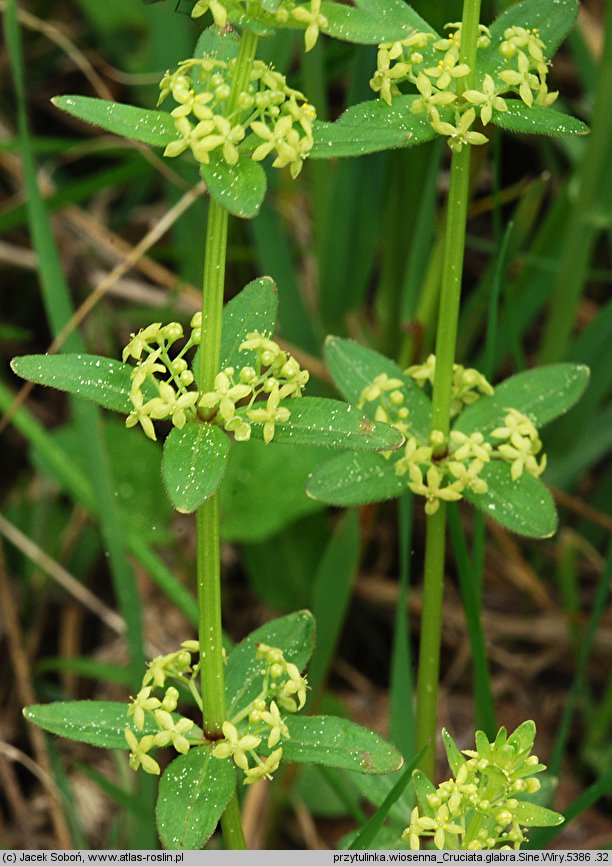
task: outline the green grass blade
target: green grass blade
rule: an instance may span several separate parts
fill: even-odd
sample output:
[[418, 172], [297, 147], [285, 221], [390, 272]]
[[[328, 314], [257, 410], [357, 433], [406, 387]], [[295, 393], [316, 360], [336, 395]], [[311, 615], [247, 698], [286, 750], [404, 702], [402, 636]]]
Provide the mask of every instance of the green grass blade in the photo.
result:
[[588, 681], [588, 667], [592, 646], [603, 615], [612, 585], [612, 542], [609, 547], [605, 568], [602, 571], [597, 587], [587, 627], [581, 641], [574, 679], [568, 695], [566, 699], [560, 721], [552, 754], [548, 764], [549, 773], [554, 776], [559, 776], [569, 739], [573, 718], [584, 690]]
[[476, 575], [469, 557], [465, 536], [461, 523], [458, 509], [451, 505], [448, 509], [449, 529], [455, 555], [469, 638], [472, 653], [474, 682], [473, 690], [476, 724], [477, 728], [483, 730], [491, 740], [495, 735], [497, 728], [485, 640], [480, 615], [479, 586], [475, 579]]
[[565, 352], [573, 327], [593, 247], [600, 230], [597, 209], [604, 206], [609, 211], [609, 187], [606, 182], [609, 174], [609, 156], [612, 145], [612, 89], [609, 84], [612, 73], [612, 6], [607, 3], [605, 19], [605, 35], [603, 51], [600, 61], [591, 138], [578, 171], [579, 190], [577, 200], [573, 202], [565, 234], [561, 242], [562, 255], [550, 313], [543, 333], [540, 354], [541, 363], [562, 357]]

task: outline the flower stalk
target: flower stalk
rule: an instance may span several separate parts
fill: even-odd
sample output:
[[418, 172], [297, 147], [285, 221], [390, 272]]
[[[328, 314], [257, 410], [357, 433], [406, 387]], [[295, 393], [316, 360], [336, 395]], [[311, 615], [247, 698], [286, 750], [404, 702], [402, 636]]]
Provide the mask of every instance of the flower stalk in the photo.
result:
[[[451, 418], [453, 367], [455, 359], [469, 192], [469, 177], [471, 146], [467, 143], [459, 150], [454, 150], [452, 155], [450, 184], [447, 207], [446, 237], [442, 270], [442, 285], [436, 339], [436, 366], [433, 386], [431, 431], [444, 434], [437, 445], [432, 439], [435, 457], [445, 453]], [[421, 769], [433, 780], [435, 772], [435, 739], [436, 735], [445, 552], [446, 548], [446, 502], [441, 502], [438, 510], [427, 518], [422, 621], [417, 682], [417, 749], [430, 745], [421, 762]], [[476, 56], [480, 10], [480, 0], [464, 0], [459, 62], [471, 67], [462, 84], [467, 90], [471, 87]]]

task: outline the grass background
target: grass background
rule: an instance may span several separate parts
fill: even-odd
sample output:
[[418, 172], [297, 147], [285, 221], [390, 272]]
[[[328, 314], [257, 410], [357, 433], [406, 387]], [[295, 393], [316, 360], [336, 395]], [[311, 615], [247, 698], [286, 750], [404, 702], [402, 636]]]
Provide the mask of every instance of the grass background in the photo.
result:
[[[62, 347], [118, 357], [131, 332], [152, 321], [188, 321], [198, 304], [206, 198], [185, 199], [196, 179], [193, 166], [88, 128], [51, 107], [50, 96], [77, 92], [151, 107], [162, 71], [190, 54], [199, 30], [180, 5], [62, 0], [52, 5], [35, 0], [27, 4], [2, 3], [7, 41], [0, 109], [0, 206], [2, 479], [0, 582], [3, 666], [0, 676], [0, 814], [5, 847], [154, 847], [154, 780], [132, 775], [123, 754], [105, 753], [46, 737], [21, 721], [21, 707], [36, 700], [99, 698], [126, 699], [141, 679], [143, 658], [169, 651], [195, 632], [193, 520], [170, 511], [159, 476], [159, 447], [91, 406], [39, 388], [26, 392], [7, 367], [12, 355], [46, 351], [76, 313], [78, 321]], [[578, 848], [611, 847], [612, 699], [610, 624], [612, 440], [611, 184], [607, 161], [612, 145], [612, 12], [600, 1], [581, 2], [578, 25], [556, 59], [550, 87], [561, 91], [560, 105], [590, 123], [591, 137], [565, 140], [493, 137], [489, 147], [475, 150], [458, 361], [484, 369], [493, 382], [537, 363], [571, 359], [591, 366], [592, 382], [579, 406], [543, 433], [550, 466], [546, 473], [560, 508], [560, 531], [548, 542], [523, 541], [461, 508], [453, 510], [444, 617], [441, 719], [464, 749], [471, 746], [475, 725], [488, 730], [534, 718], [538, 726], [537, 752], [550, 768], [543, 796], [572, 819], [552, 838], [533, 835], [533, 843]], [[253, 443], [235, 450], [223, 495], [224, 622], [232, 641], [276, 614], [309, 606], [317, 616], [319, 637], [311, 675], [311, 706], [345, 714], [389, 736], [412, 759], [412, 662], [418, 636], [424, 523], [421, 505], [409, 499], [343, 513], [325, 509], [304, 497], [303, 481], [326, 453]], [[270, 194], [256, 220], [231, 222], [228, 299], [256, 275], [271, 274], [280, 286], [280, 338], [314, 374], [310, 393], [333, 393], [320, 355], [326, 333], [351, 336], [409, 364], [432, 351], [449, 153], [437, 142], [419, 148], [333, 163], [309, 163], [296, 183], [284, 173], [269, 173]], [[244, 797], [245, 826], [252, 846], [289, 847], [335, 846], [383, 801], [394, 781], [291, 767], [273, 786], [257, 785]], [[309, 95], [321, 118], [333, 118], [346, 106], [368, 97], [376, 49], [323, 41], [305, 58], [295, 36], [264, 42], [261, 52]], [[404, 792], [376, 845], [396, 840], [409, 818], [410, 793]], [[436, 27], [460, 17], [459, 2], [414, 3]], [[484, 3], [483, 21], [509, 4]]]

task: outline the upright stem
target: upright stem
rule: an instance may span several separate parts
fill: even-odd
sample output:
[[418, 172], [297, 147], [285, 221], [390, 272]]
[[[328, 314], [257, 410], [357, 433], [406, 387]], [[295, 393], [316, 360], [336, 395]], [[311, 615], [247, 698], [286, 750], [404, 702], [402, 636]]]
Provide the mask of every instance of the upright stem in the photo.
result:
[[[442, 270], [442, 283], [436, 339], [436, 360], [432, 404], [432, 431], [440, 431], [447, 437], [450, 429], [453, 369], [455, 357], [463, 265], [469, 188], [470, 146], [464, 146], [460, 152], [453, 152], [447, 210], [445, 246]], [[417, 749], [431, 743], [421, 762], [421, 768], [433, 781], [435, 773], [435, 742], [436, 738], [445, 553], [446, 545], [446, 504], [440, 501], [439, 510], [427, 519], [423, 596], [422, 622], [417, 683]], [[472, 71], [464, 81], [463, 89], [471, 86], [476, 58], [480, 4], [480, 0], [464, 0], [462, 25], [460, 62], [467, 63]], [[435, 452], [439, 457], [444, 453], [445, 445], [440, 445]]]
[[[225, 719], [225, 695], [221, 608], [219, 509], [218, 496], [214, 495], [196, 511], [197, 547], [198, 620], [203, 708], [203, 731], [210, 740], [222, 737], [222, 726]], [[228, 211], [211, 199], [209, 205], [204, 264], [202, 306], [202, 331], [198, 375], [198, 384], [201, 391], [213, 391], [215, 377], [219, 371], [223, 304], [227, 245]], [[239, 93], [246, 89], [257, 46], [257, 37], [246, 30], [242, 36], [234, 73], [228, 114], [234, 110]], [[242, 849], [246, 847], [241, 824], [237, 797], [235, 793], [221, 820], [226, 848]]]

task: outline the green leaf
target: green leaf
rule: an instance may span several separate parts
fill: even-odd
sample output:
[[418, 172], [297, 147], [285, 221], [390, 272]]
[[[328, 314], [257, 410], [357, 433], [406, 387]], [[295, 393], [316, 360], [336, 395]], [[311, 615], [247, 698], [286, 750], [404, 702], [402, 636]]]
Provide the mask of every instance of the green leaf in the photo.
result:
[[428, 801], [428, 797], [436, 792], [436, 788], [427, 776], [421, 771], [417, 769], [413, 771], [412, 778], [413, 788], [421, 810], [424, 815], [431, 816], [433, 811]]
[[519, 801], [512, 811], [513, 817], [522, 825], [532, 827], [557, 826], [564, 822], [564, 816], [554, 811], [539, 805], [525, 801]]
[[264, 199], [267, 185], [265, 172], [261, 164], [247, 157], [243, 157], [234, 165], [230, 165], [225, 161], [220, 153], [212, 152], [210, 156], [210, 163], [201, 165], [201, 175], [207, 185], [210, 196], [216, 202], [228, 210], [233, 215], [244, 218], [252, 218], [256, 216]]
[[536, 731], [536, 726], [534, 720], [527, 720], [519, 725], [509, 737], [507, 742], [521, 752], [529, 752], [533, 747], [535, 741]]
[[232, 718], [258, 695], [261, 690], [263, 672], [265, 668], [265, 661], [256, 659], [257, 644], [262, 643], [281, 648], [287, 661], [294, 663], [300, 670], [304, 670], [312, 654], [314, 647], [315, 623], [312, 614], [306, 610], [302, 610], [274, 620], [255, 630], [230, 651], [225, 670], [225, 686], [228, 718]]
[[460, 769], [466, 762], [466, 760], [461, 753], [455, 742], [446, 728], [442, 728], [442, 738], [447, 757], [448, 762], [454, 776], [455, 774], [456, 777]]
[[240, 38], [236, 32], [230, 28], [225, 28], [221, 30], [213, 24], [202, 31], [198, 39], [194, 50], [193, 57], [200, 58], [212, 57], [223, 61], [228, 62], [236, 58], [238, 54], [240, 43]]
[[329, 459], [329, 452], [325, 449], [304, 446], [294, 447], [278, 444], [274, 441], [267, 445], [257, 439], [237, 444], [231, 450], [227, 471], [220, 489], [221, 505], [221, 532], [224, 540], [247, 542], [259, 541], [277, 532], [297, 518], [322, 508], [321, 504], [313, 502], [305, 493], [305, 487], [309, 474], [319, 465]]
[[318, 121], [313, 125], [314, 144], [308, 158], [320, 159], [357, 156], [395, 148], [409, 147], [435, 139], [437, 135], [424, 115], [411, 113], [412, 102], [417, 98], [414, 94], [395, 98], [391, 107], [380, 99], [374, 99], [350, 107], [333, 123]]
[[283, 742], [283, 759], [297, 763], [318, 764], [365, 773], [380, 774], [393, 772], [402, 766], [403, 760], [396, 748], [374, 733], [350, 721], [333, 716], [288, 716], [285, 721], [291, 738]]
[[488, 493], [477, 494], [467, 489], [462, 493], [465, 498], [507, 529], [530, 538], [546, 538], [553, 535], [557, 526], [557, 515], [553, 499], [548, 489], [541, 481], [525, 471], [519, 479], [512, 481], [509, 464], [491, 460], [482, 470], [479, 476], [488, 483]]
[[563, 363], [540, 367], [520, 373], [497, 385], [492, 396], [484, 396], [471, 406], [462, 411], [454, 425], [454, 429], [467, 434], [478, 430], [486, 437], [497, 427], [502, 426], [509, 407], [528, 415], [538, 429], [568, 411], [580, 398], [587, 386], [589, 378], [589, 370], [586, 366], [569, 363]]
[[[58, 355], [30, 355], [13, 359], [10, 365], [16, 374], [27, 380], [84, 397], [93, 401], [102, 407], [126, 414], [133, 410], [129, 397], [133, 367], [112, 359], [92, 355], [74, 354], [60, 354]], [[142, 389], [146, 399], [157, 396], [154, 390], [146, 382]]]
[[74, 117], [115, 134], [153, 146], [162, 147], [177, 139], [178, 135], [173, 119], [167, 111], [150, 110], [100, 99], [75, 95], [53, 97], [53, 104]]
[[354, 7], [335, 2], [324, 1], [321, 5], [321, 12], [327, 20], [327, 24], [320, 29], [329, 36], [349, 42], [361, 44], [376, 44], [405, 38], [415, 31], [435, 32], [410, 6], [397, 0], [359, 0]]
[[[128, 749], [124, 733], [126, 727], [130, 727], [139, 737], [149, 734], [156, 734], [159, 730], [153, 719], [146, 715], [142, 731], [136, 730], [131, 717], [127, 715], [128, 703], [86, 700], [32, 705], [23, 709], [25, 719], [51, 733], [73, 740], [108, 749]], [[197, 739], [202, 736], [202, 731], [195, 726], [190, 731], [189, 738]]]
[[[281, 403], [292, 412], [289, 420], [275, 426], [274, 439], [278, 444], [315, 445], [330, 448], [361, 450], [392, 450], [401, 446], [404, 440], [401, 433], [388, 425], [372, 421], [353, 407], [340, 401], [316, 397], [305, 397], [298, 399], [287, 399]], [[252, 436], [259, 438], [263, 438], [263, 424], [252, 423]]]
[[254, 331], [271, 335], [275, 330], [278, 307], [278, 291], [271, 277], [262, 277], [249, 283], [233, 298], [228, 302], [223, 311], [220, 369], [230, 366], [238, 369], [255, 363], [256, 353], [252, 351], [239, 351], [240, 344], [247, 338], [247, 334]]
[[590, 133], [589, 127], [584, 123], [571, 115], [565, 114], [551, 108], [537, 105], [527, 106], [522, 100], [506, 98], [507, 111], [493, 111], [492, 122], [501, 128], [517, 134], [532, 134], [554, 136], [577, 135], [585, 135]]
[[212, 744], [193, 748], [173, 761], [164, 772], [160, 780], [156, 812], [157, 827], [163, 848], [174, 850], [200, 850], [214, 831], [234, 791], [236, 783], [236, 774], [232, 761], [215, 758], [212, 753]]
[[[363, 389], [373, 381], [376, 376], [385, 373], [391, 378], [401, 378], [406, 396], [405, 404], [409, 409], [409, 418], [410, 430], [417, 438], [428, 441], [430, 427], [431, 409], [430, 400], [412, 379], [393, 361], [372, 349], [361, 345], [351, 340], [331, 336], [326, 339], [325, 348], [325, 360], [330, 373], [338, 389], [348, 402], [357, 405], [360, 400]], [[363, 412], [374, 412], [377, 404], [374, 402], [364, 407]]]
[[230, 447], [229, 437], [225, 432], [215, 425], [193, 421], [188, 421], [182, 429], [173, 428], [164, 444], [162, 463], [162, 475], [168, 495], [174, 507], [179, 511], [185, 513], [193, 512], [216, 492], [226, 471]]
[[396, 475], [393, 461], [385, 459], [382, 455], [368, 452], [355, 453], [349, 452], [332, 458], [314, 470], [307, 481], [306, 493], [314, 499], [341, 507], [366, 504], [386, 500], [399, 496], [406, 488], [406, 480]]

